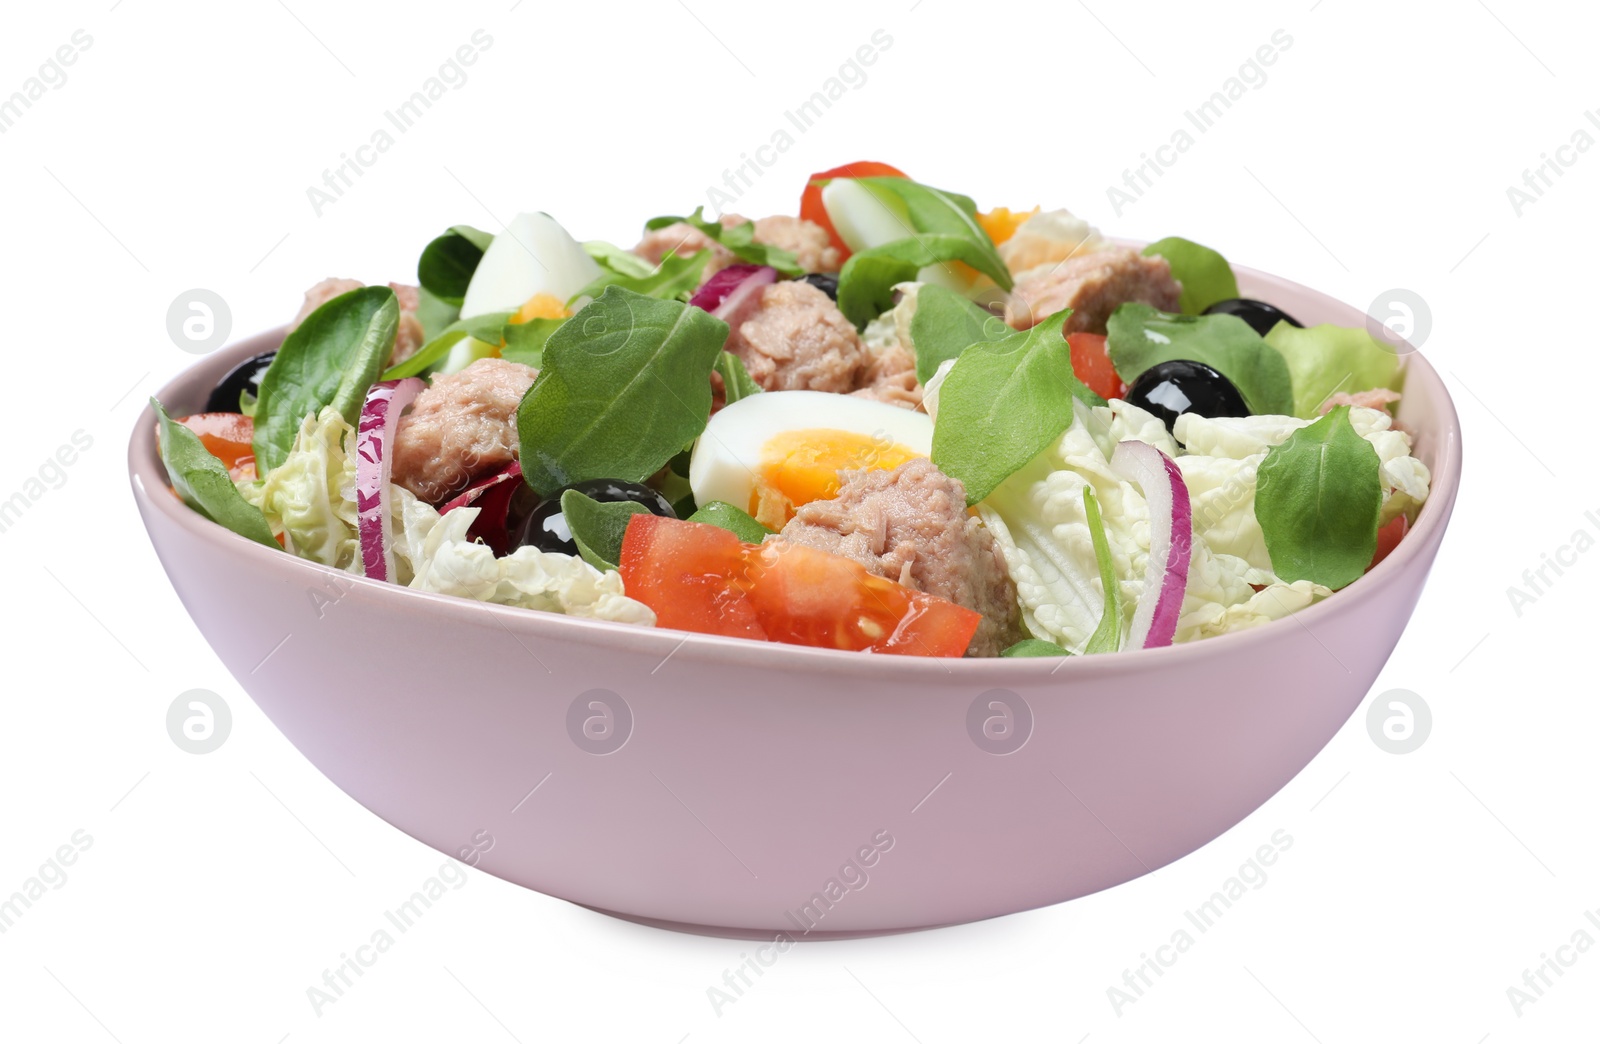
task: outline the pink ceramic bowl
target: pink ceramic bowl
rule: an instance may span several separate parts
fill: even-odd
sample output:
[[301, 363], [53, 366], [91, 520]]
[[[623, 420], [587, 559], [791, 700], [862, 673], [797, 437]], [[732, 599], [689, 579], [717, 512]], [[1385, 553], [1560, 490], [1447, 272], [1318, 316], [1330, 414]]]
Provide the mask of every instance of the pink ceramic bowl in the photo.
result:
[[[418, 840], [507, 880], [627, 919], [716, 934], [796, 938], [881, 933], [965, 922], [1061, 902], [1130, 880], [1196, 850], [1258, 807], [1303, 768], [1361, 703], [1408, 621], [1450, 520], [1462, 463], [1457, 414], [1437, 372], [1413, 353], [1399, 413], [1434, 481], [1417, 525], [1381, 566], [1326, 602], [1261, 628], [1179, 647], [1072, 659], [940, 660], [855, 654], [632, 627], [468, 602], [352, 577], [249, 542], [191, 512], [168, 490], [148, 409], [134, 427], [129, 458], [133, 491], [156, 551], [196, 624], [244, 689], [303, 754], [347, 794]], [[1362, 312], [1281, 279], [1239, 268], [1242, 293], [1274, 302], [1308, 323], [1364, 324]], [[225, 370], [282, 338], [278, 330], [213, 354], [158, 394], [175, 415], [196, 409]]]

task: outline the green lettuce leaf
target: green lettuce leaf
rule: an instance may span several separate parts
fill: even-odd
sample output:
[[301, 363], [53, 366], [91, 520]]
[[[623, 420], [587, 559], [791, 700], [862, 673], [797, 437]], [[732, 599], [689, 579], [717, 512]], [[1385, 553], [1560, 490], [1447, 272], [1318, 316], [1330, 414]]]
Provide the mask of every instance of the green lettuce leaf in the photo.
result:
[[421, 287], [441, 301], [459, 308], [478, 265], [494, 236], [471, 226], [458, 225], [431, 241], [424, 249], [418, 260], [418, 277]]
[[564, 318], [536, 318], [523, 323], [507, 323], [501, 333], [504, 340], [500, 353], [502, 359], [523, 364], [537, 369], [541, 367], [543, 348], [550, 335], [568, 320]]
[[384, 371], [381, 380], [390, 380], [422, 374], [444, 359], [458, 342], [470, 337], [489, 345], [498, 345], [502, 342], [504, 329], [515, 312], [495, 312], [455, 321], [432, 340], [426, 343], [414, 354]]
[[794, 253], [754, 241], [755, 223], [748, 220], [732, 226], [725, 226], [718, 220], [705, 218], [703, 205], [687, 217], [673, 216], [662, 216], [651, 219], [645, 226], [648, 230], [656, 230], [679, 222], [687, 223], [727, 249], [743, 262], [773, 267], [783, 275], [792, 278], [805, 274], [805, 270], [799, 265]]
[[1082, 492], [1087, 522], [1089, 528], [1104, 596], [1102, 615], [1098, 626], [1088, 640], [1084, 651], [1088, 654], [1119, 651], [1121, 644], [1121, 614], [1120, 589], [1106, 532], [1092, 486], [1085, 485]]
[[1281, 321], [1266, 335], [1265, 342], [1284, 356], [1294, 387], [1293, 415], [1305, 419], [1315, 418], [1321, 405], [1335, 392], [1350, 393], [1378, 388], [1399, 389], [1400, 361], [1398, 356], [1375, 339], [1363, 328], [1346, 328], [1325, 324], [1302, 329]]
[[325, 407], [319, 414], [305, 418], [283, 463], [261, 480], [239, 483], [239, 492], [266, 515], [267, 520], [284, 531], [286, 548], [298, 556], [336, 568], [358, 572], [357, 507], [355, 503], [356, 463], [353, 456], [356, 431], [333, 407]]
[[1009, 658], [1052, 657], [1072, 655], [1070, 651], [1054, 643], [1042, 639], [1028, 638], [1019, 641], [1002, 651], [999, 656]]
[[723, 501], [711, 501], [689, 516], [688, 521], [714, 525], [734, 533], [743, 543], [759, 543], [774, 532], [740, 509]]
[[158, 419], [158, 444], [160, 455], [174, 490], [190, 508], [239, 535], [276, 549], [278, 545], [263, 513], [240, 495], [223, 462], [207, 449], [198, 434], [172, 419], [159, 401], [151, 397], [150, 404]]
[[687, 300], [699, 285], [701, 274], [711, 257], [710, 250], [700, 250], [685, 257], [669, 251], [657, 266], [650, 268], [644, 276], [633, 276], [614, 269], [607, 269], [569, 299], [568, 306], [585, 297], [597, 297], [607, 286], [617, 286], [634, 293], [654, 298]]
[[741, 359], [732, 353], [722, 351], [714, 368], [722, 376], [725, 392], [725, 403], [729, 405], [751, 395], [761, 393], [764, 389], [750, 377]]
[[1371, 443], [1356, 432], [1349, 418], [1350, 408], [1341, 405], [1310, 425], [1296, 430], [1287, 441], [1271, 448], [1258, 468], [1255, 509], [1275, 575], [1287, 581], [1306, 580], [1336, 590], [1362, 576], [1374, 556], [1383, 495], [1378, 454]]
[[728, 336], [728, 325], [704, 311], [679, 302], [654, 299], [612, 286], [550, 335], [543, 348], [543, 368], [519, 407], [517, 423], [524, 479], [543, 497], [578, 481], [605, 478], [639, 482], [654, 474], [704, 430], [711, 406], [710, 375]]
[[631, 501], [599, 502], [576, 490], [566, 490], [560, 498], [561, 510], [581, 557], [591, 565], [603, 571], [618, 569], [623, 540], [632, 515], [649, 512], [645, 505]]
[[1130, 385], [1149, 367], [1170, 360], [1192, 360], [1214, 368], [1235, 385], [1253, 414], [1289, 414], [1294, 402], [1293, 386], [1285, 359], [1239, 318], [1229, 315], [1195, 316], [1164, 313], [1144, 303], [1132, 302], [1119, 306], [1108, 322], [1108, 354], [1120, 377]]
[[893, 305], [893, 288], [896, 284], [914, 280], [922, 268], [951, 261], [962, 261], [1008, 288], [1011, 284], [1009, 273], [986, 238], [982, 244], [964, 235], [944, 234], [922, 234], [852, 254], [840, 272], [837, 303], [840, 309], [859, 329]]
[[943, 287], [925, 284], [916, 293], [916, 307], [910, 326], [919, 383], [927, 385], [942, 362], [959, 357], [966, 348], [979, 342], [1000, 340], [1015, 333], [1003, 320], [979, 306], [963, 295]]
[[1182, 285], [1179, 309], [1184, 314], [1197, 315], [1216, 302], [1240, 297], [1235, 275], [1223, 255], [1203, 245], [1178, 237], [1169, 237], [1148, 245], [1142, 253], [1146, 256], [1160, 256], [1168, 259], [1173, 275]]
[[654, 265], [628, 250], [605, 241], [587, 241], [582, 244], [584, 250], [599, 264], [604, 268], [623, 275], [637, 278], [647, 276], [654, 271]]

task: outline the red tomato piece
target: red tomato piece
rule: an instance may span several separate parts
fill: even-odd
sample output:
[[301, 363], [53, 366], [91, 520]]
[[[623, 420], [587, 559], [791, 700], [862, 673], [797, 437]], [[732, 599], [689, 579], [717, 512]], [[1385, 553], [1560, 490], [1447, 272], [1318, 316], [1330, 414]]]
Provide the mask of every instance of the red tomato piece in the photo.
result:
[[1074, 373], [1085, 385], [1105, 399], [1121, 398], [1127, 388], [1118, 375], [1108, 355], [1106, 336], [1080, 332], [1066, 334], [1071, 354], [1071, 363]]
[[1369, 571], [1391, 553], [1399, 543], [1409, 528], [1405, 515], [1400, 515], [1378, 529], [1376, 550], [1372, 561], [1368, 567]]
[[889, 176], [905, 178], [906, 174], [891, 165], [874, 161], [858, 161], [811, 175], [802, 194], [799, 216], [820, 226], [826, 231], [833, 245], [838, 249], [841, 263], [849, 257], [851, 252], [836, 232], [828, 216], [822, 200], [822, 186], [816, 182], [833, 178], [849, 178]]
[[195, 432], [209, 451], [221, 460], [236, 480], [242, 477], [255, 477], [253, 443], [253, 419], [238, 413], [216, 412], [198, 414], [177, 418], [177, 422]]
[[733, 534], [713, 526], [642, 514], [631, 519], [622, 548], [620, 568], [627, 594], [655, 610], [658, 625], [699, 632], [835, 649], [927, 656], [961, 656], [982, 619], [979, 613], [873, 575], [855, 561], [820, 550], [791, 544], [741, 544]]

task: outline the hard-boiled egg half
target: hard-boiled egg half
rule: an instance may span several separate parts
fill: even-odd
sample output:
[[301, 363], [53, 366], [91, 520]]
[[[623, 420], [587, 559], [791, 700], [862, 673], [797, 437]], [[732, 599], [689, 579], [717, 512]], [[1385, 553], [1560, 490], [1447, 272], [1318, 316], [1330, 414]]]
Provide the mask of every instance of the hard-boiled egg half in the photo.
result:
[[718, 499], [748, 512], [770, 528], [779, 530], [801, 504], [833, 498], [840, 488], [839, 471], [878, 468], [888, 470], [931, 451], [933, 422], [927, 415], [859, 397], [816, 391], [781, 391], [750, 395], [713, 414], [691, 455], [689, 481], [697, 504], [703, 505]]
[[[893, 193], [852, 178], [833, 178], [822, 188], [821, 197], [823, 206], [836, 232], [853, 254], [915, 235], [908, 208], [902, 199]], [[961, 262], [947, 262], [924, 267], [918, 272], [917, 281], [940, 286], [965, 294], [971, 294], [987, 278]]]
[[[517, 312], [536, 295], [544, 295], [564, 303], [601, 274], [600, 267], [565, 229], [546, 213], [520, 213], [493, 240], [480, 261], [465, 293], [460, 314], [464, 320], [495, 312]], [[479, 358], [494, 354], [495, 346], [473, 338], [465, 338], [454, 346], [441, 371], [453, 373]]]

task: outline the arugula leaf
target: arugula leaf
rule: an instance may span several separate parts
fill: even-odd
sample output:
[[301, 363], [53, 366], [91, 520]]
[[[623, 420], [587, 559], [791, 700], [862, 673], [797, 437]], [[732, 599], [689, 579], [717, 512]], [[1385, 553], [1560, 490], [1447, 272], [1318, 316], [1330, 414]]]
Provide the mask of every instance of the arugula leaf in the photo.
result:
[[502, 330], [503, 343], [500, 353], [502, 359], [519, 363], [535, 368], [541, 368], [543, 346], [553, 332], [566, 322], [566, 318], [535, 318], [524, 323], [507, 323]]
[[912, 231], [921, 234], [948, 234], [966, 237], [993, 256], [993, 267], [998, 273], [981, 268], [1005, 290], [1011, 290], [1012, 282], [1009, 270], [1000, 259], [992, 241], [975, 220], [975, 204], [969, 198], [934, 188], [906, 178], [888, 177], [867, 177], [854, 180], [881, 200], [891, 196], [902, 204]]
[[400, 310], [394, 292], [387, 286], [359, 288], [324, 303], [286, 337], [259, 384], [253, 442], [259, 474], [263, 476], [284, 461], [305, 417], [331, 404], [354, 426], [367, 392], [393, 351]]
[[418, 295], [419, 300], [416, 316], [423, 331], [424, 343], [433, 339], [460, 318], [460, 308], [435, 296], [425, 287], [420, 287]]
[[715, 365], [716, 372], [722, 376], [725, 393], [725, 403], [729, 405], [751, 395], [761, 393], [764, 389], [750, 377], [741, 359], [732, 353], [723, 350]]
[[688, 521], [714, 525], [734, 533], [743, 543], [760, 543], [775, 532], [763, 525], [747, 513], [723, 501], [711, 501], [688, 517]]
[[679, 302], [656, 300], [613, 285], [550, 335], [543, 348], [543, 368], [519, 407], [517, 424], [524, 478], [543, 497], [578, 481], [605, 478], [639, 482], [656, 472], [706, 427], [711, 405], [710, 374], [728, 335], [728, 325], [704, 311]]
[[1092, 486], [1086, 484], [1082, 489], [1087, 523], [1089, 527], [1104, 594], [1102, 618], [1094, 633], [1088, 639], [1084, 652], [1088, 654], [1119, 651], [1121, 643], [1121, 629], [1120, 588], [1115, 574], [1113, 561], [1099, 508]]
[[1038, 455], [1072, 424], [1075, 398], [1096, 406], [1106, 402], [1079, 382], [1072, 369], [1069, 349], [1062, 327], [1071, 310], [1067, 308], [1027, 331], [1015, 331], [1000, 340], [976, 343], [964, 350], [940, 387], [931, 458], [939, 469], [964, 483], [969, 506], [987, 497], [999, 484]]
[[424, 249], [418, 260], [418, 279], [422, 287], [441, 300], [459, 308], [475, 271], [489, 245], [493, 239], [493, 235], [470, 226], [458, 225], [431, 241]]
[[149, 402], [158, 419], [158, 443], [160, 455], [174, 490], [191, 509], [237, 534], [275, 549], [279, 547], [263, 512], [247, 501], [238, 491], [224, 464], [206, 448], [199, 435], [171, 418], [162, 404], [152, 397]]
[[1399, 389], [1400, 357], [1375, 339], [1363, 328], [1347, 328], [1326, 324], [1303, 329], [1281, 321], [1265, 337], [1266, 343], [1284, 356], [1294, 387], [1293, 415], [1305, 419], [1315, 418], [1322, 403], [1337, 391], [1354, 392], [1377, 388]]
[[759, 243], [754, 240], [755, 222], [747, 220], [734, 226], [725, 226], [718, 220], [706, 219], [703, 205], [687, 217], [661, 216], [646, 222], [646, 230], [657, 230], [680, 222], [689, 224], [745, 262], [773, 267], [783, 275], [793, 279], [806, 273], [799, 264], [794, 253], [783, 249]]
[[922, 268], [950, 261], [962, 261], [1008, 288], [1011, 284], [1008, 272], [991, 245], [984, 246], [965, 236], [950, 234], [922, 234], [855, 253], [845, 263], [839, 277], [837, 302], [840, 309], [859, 329], [893, 305], [893, 286], [914, 279]]
[[382, 372], [381, 379], [390, 380], [421, 374], [442, 360], [459, 341], [471, 337], [495, 346], [501, 343], [504, 329], [515, 312], [495, 312], [455, 321], [432, 340], [426, 343], [413, 355]]
[[1218, 371], [1235, 385], [1253, 414], [1289, 414], [1294, 403], [1293, 386], [1284, 356], [1272, 348], [1243, 321], [1232, 315], [1194, 316], [1164, 313], [1144, 303], [1130, 302], [1119, 306], [1108, 322], [1108, 354], [1120, 377], [1130, 385], [1149, 367], [1170, 360], [1187, 360], [1202, 363]]
[[628, 250], [605, 241], [587, 241], [582, 244], [583, 249], [602, 267], [620, 274], [637, 278], [649, 275], [654, 269], [654, 265]]
[[1312, 424], [1295, 431], [1287, 441], [1270, 449], [1258, 469], [1255, 508], [1274, 573], [1286, 581], [1308, 580], [1336, 590], [1362, 576], [1375, 554], [1382, 493], [1379, 456], [1371, 443], [1357, 434], [1349, 419], [1349, 407], [1341, 405]]
[[1215, 302], [1240, 297], [1235, 275], [1223, 255], [1207, 247], [1180, 237], [1169, 237], [1148, 245], [1142, 253], [1146, 256], [1161, 256], [1168, 260], [1174, 277], [1181, 283], [1180, 312], [1197, 316]]
[[1048, 657], [1071, 656], [1070, 651], [1052, 642], [1034, 638], [1028, 638], [1019, 641], [1002, 651], [999, 656], [1009, 658]]
[[568, 490], [560, 497], [560, 506], [570, 532], [582, 558], [596, 568], [604, 571], [617, 570], [622, 545], [629, 520], [634, 514], [649, 513], [644, 505], [631, 501], [599, 502], [576, 490]]
[[979, 306], [963, 295], [944, 287], [928, 284], [918, 290], [910, 330], [916, 361], [918, 382], [927, 385], [943, 361], [956, 358], [968, 347], [979, 342], [1000, 340], [1015, 332], [1003, 320]]
[[699, 285], [701, 273], [712, 256], [710, 250], [702, 250], [684, 257], [669, 251], [656, 266], [643, 276], [631, 276], [613, 269], [606, 270], [569, 299], [568, 305], [583, 297], [597, 297], [606, 287], [614, 285], [638, 294], [663, 299], [687, 299]]

